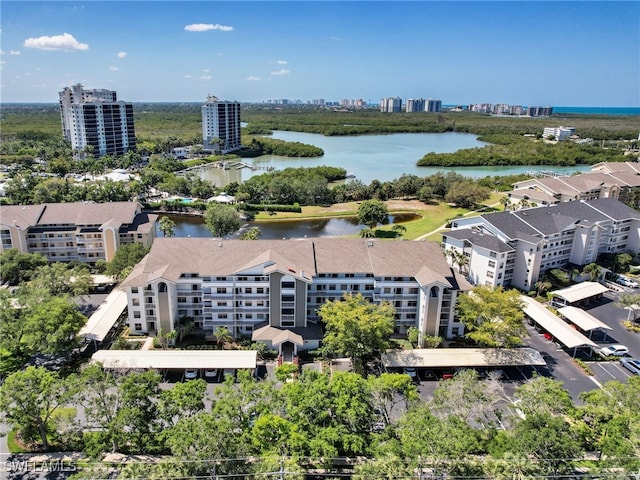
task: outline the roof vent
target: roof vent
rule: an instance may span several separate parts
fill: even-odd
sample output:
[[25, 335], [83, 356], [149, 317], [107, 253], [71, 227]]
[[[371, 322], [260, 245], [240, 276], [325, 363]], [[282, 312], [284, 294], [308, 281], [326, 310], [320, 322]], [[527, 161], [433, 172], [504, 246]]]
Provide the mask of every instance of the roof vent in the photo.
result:
[[223, 247], [223, 242], [219, 242], [218, 245], [218, 247]]
[[368, 247], [373, 247], [374, 243], [372, 241], [368, 241], [367, 244]]

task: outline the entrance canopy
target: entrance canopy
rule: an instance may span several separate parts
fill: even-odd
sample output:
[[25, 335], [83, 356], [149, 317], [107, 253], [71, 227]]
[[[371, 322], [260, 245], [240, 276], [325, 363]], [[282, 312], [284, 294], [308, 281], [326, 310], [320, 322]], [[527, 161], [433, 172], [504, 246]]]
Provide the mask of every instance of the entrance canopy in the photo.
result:
[[572, 306], [567, 306], [558, 309], [558, 312], [564, 317], [584, 331], [589, 332], [593, 330], [612, 330], [612, 328], [582, 309]]
[[551, 294], [554, 297], [558, 297], [563, 303], [568, 305], [583, 300], [600, 295], [610, 290], [603, 285], [597, 282], [582, 282], [560, 290], [552, 291]]
[[257, 351], [241, 350], [141, 350], [137, 351], [123, 350], [102, 350], [95, 353], [92, 357], [92, 362], [99, 362], [107, 369], [154, 369], [161, 370], [194, 368], [199, 369], [255, 369], [257, 361]]
[[547, 309], [545, 306], [533, 299], [523, 295], [519, 296], [525, 305], [523, 310], [525, 314], [562, 344], [569, 348], [588, 347], [598, 347], [594, 342], [573, 328], [560, 318]]
[[127, 295], [124, 290], [116, 289], [108, 295], [105, 300], [91, 316], [85, 325], [80, 330], [79, 335], [89, 341], [102, 342], [106, 337], [126, 308], [127, 306]]
[[385, 368], [419, 367], [436, 368], [481, 367], [533, 366], [545, 366], [546, 363], [539, 352], [530, 348], [497, 349], [493, 348], [448, 348], [444, 349], [423, 349], [388, 351], [382, 354], [381, 361]]

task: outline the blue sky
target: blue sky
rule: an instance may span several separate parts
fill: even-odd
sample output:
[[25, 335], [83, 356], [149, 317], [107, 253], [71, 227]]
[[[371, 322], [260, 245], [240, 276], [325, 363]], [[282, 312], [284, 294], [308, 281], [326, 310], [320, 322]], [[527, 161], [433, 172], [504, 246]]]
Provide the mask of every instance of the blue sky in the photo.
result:
[[156, 101], [201, 102], [210, 93], [222, 99], [246, 102], [285, 98], [305, 101], [322, 98], [329, 101], [359, 98], [377, 104], [381, 97], [440, 98], [444, 104], [493, 103], [564, 106], [640, 106], [640, 2], [542, 1], [529, 2], [333, 1], [194, 1], [1, 1], [1, 102], [55, 102], [62, 87], [80, 82], [86, 87], [117, 90], [119, 98], [133, 102]]

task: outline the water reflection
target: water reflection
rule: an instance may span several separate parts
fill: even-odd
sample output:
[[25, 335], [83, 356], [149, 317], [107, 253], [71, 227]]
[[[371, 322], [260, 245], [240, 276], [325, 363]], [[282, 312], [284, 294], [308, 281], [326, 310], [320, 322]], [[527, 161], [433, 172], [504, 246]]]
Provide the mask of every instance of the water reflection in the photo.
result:
[[[298, 220], [283, 220], [263, 222], [253, 221], [246, 224], [231, 238], [239, 238], [244, 232], [253, 227], [258, 227], [261, 232], [260, 239], [301, 238], [336, 237], [357, 235], [364, 226], [357, 224], [357, 217], [342, 217], [338, 218], [329, 218]], [[203, 217], [191, 217], [176, 215], [167, 215], [175, 222], [174, 237], [212, 237], [211, 232], [204, 226]], [[410, 221], [416, 219], [417, 215], [409, 213], [405, 214], [389, 215], [389, 223], [396, 224]], [[158, 238], [163, 236], [156, 224], [156, 231]]]

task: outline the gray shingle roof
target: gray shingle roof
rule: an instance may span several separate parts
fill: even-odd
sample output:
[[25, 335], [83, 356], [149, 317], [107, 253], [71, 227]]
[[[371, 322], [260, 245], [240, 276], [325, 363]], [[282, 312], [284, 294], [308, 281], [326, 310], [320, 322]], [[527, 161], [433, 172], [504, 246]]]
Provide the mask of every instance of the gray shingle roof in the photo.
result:
[[527, 238], [522, 235], [537, 237], [541, 235], [547, 235], [559, 232], [574, 224], [593, 224], [613, 219], [620, 220], [630, 218], [640, 218], [640, 213], [633, 209], [614, 199], [608, 198], [587, 201], [563, 202], [554, 205], [520, 210], [511, 212], [501, 212], [482, 215], [485, 220], [510, 238]]
[[495, 236], [490, 234], [477, 232], [471, 229], [466, 228], [464, 229], [454, 230], [443, 233], [443, 236], [451, 237], [460, 240], [467, 240], [474, 245], [478, 246], [497, 253], [504, 253], [514, 251], [514, 249], [504, 242], [499, 239]]

